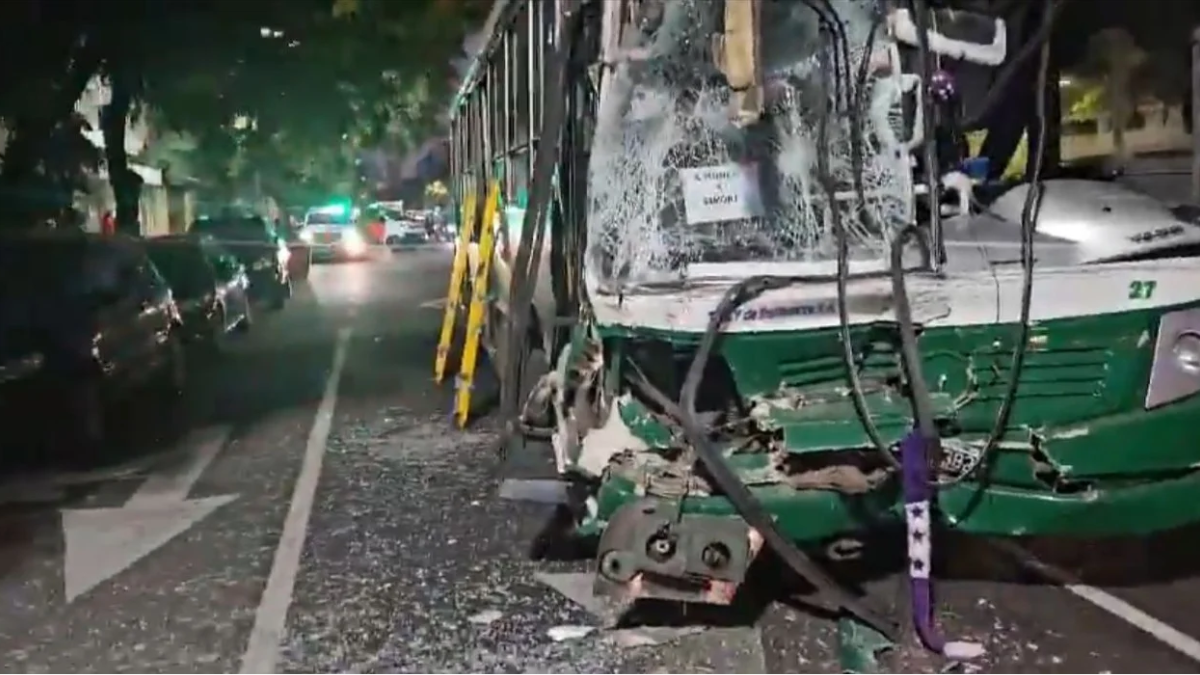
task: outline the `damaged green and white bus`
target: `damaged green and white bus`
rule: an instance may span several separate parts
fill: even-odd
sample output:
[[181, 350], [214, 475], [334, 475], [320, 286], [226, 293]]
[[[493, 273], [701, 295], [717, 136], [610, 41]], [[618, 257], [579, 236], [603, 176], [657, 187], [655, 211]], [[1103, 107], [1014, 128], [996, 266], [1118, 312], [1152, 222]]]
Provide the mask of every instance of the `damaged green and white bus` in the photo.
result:
[[[825, 594], [825, 602], [892, 636], [897, 622], [834, 583], [819, 554], [831, 543], [892, 522], [907, 527], [914, 619], [925, 645], [954, 657], [971, 650], [942, 642], [929, 622], [930, 529], [997, 535], [1098, 535], [1151, 532], [1195, 521], [1200, 449], [1187, 432], [1200, 412], [1200, 231], [1192, 211], [1170, 207], [1110, 180], [1069, 172], [1057, 162], [1055, 71], [1048, 46], [1062, 2], [1020, 3], [1010, 16], [876, 0], [509, 0], [498, 3], [488, 25], [489, 40], [458, 95], [453, 113], [453, 192], [459, 205], [499, 180], [505, 204], [494, 223], [498, 239], [485, 341], [501, 375], [505, 413], [519, 433], [549, 440], [576, 535], [598, 535], [597, 589], [626, 599], [652, 597], [721, 604], [730, 602], [757, 553], [767, 547]], [[1031, 156], [1023, 180], [999, 179], [1026, 130]], [[981, 156], [969, 157], [964, 135], [975, 128], [988, 131]]]

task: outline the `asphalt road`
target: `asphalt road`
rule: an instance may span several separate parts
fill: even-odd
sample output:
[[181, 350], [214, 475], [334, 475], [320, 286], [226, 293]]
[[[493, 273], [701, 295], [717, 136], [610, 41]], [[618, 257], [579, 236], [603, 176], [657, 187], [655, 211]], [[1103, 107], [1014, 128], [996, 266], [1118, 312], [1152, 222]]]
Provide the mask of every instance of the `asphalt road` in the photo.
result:
[[[287, 310], [264, 319], [217, 364], [193, 368], [191, 390], [173, 415], [130, 420], [127, 447], [114, 448], [115, 468], [9, 476], [0, 487], [0, 670], [19, 673], [408, 672], [838, 672], [832, 624], [778, 601], [722, 627], [603, 631], [594, 612], [553, 589], [584, 579], [585, 562], [531, 562], [528, 547], [548, 518], [547, 507], [498, 501], [495, 421], [484, 418], [464, 433], [449, 424], [449, 390], [431, 383], [431, 363], [448, 271], [448, 251], [406, 251], [368, 263], [319, 266]], [[965, 671], [1001, 673], [1196, 672], [1200, 661], [1200, 620], [1193, 608], [1200, 592], [1194, 532], [1181, 532], [1150, 541], [1035, 543], [1027, 548], [1095, 585], [1065, 585], [997, 553], [989, 543], [948, 541], [951, 580], [939, 584], [940, 615], [949, 637], [982, 640], [989, 652]], [[894, 579], [870, 584], [884, 593]]]

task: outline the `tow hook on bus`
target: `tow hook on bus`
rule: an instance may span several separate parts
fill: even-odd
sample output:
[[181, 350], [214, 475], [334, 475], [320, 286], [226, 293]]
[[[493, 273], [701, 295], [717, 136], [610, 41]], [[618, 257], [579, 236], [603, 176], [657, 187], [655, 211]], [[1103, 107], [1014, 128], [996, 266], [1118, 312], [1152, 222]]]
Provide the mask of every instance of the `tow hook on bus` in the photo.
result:
[[746, 571], [762, 547], [763, 538], [742, 520], [696, 514], [680, 514], [676, 505], [660, 500], [648, 498], [622, 506], [609, 521], [598, 544], [595, 594], [611, 597], [623, 603], [649, 598], [721, 605], [729, 605], [745, 579]]

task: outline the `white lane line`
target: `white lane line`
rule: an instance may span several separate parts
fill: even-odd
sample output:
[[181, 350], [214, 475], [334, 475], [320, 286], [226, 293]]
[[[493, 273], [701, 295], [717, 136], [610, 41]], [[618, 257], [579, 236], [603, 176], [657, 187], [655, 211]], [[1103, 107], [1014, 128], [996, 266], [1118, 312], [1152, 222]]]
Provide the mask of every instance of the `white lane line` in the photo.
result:
[[444, 309], [447, 303], [448, 298], [440, 298], [436, 299], [428, 300], [418, 304], [418, 307], [424, 309]]
[[1068, 572], [1039, 560], [1027, 551], [1009, 542], [995, 542], [996, 546], [1015, 558], [1018, 562], [1040, 575], [1060, 585], [1070, 593], [1123, 621], [1143, 631], [1169, 647], [1194, 660], [1200, 661], [1200, 641], [1154, 617], [1116, 596], [1095, 587], [1080, 583]]
[[300, 472], [296, 481], [289, 509], [268, 579], [255, 615], [255, 619], [241, 663], [241, 674], [265, 674], [274, 673], [286, 625], [287, 614], [292, 598], [314, 500], [337, 400], [339, 383], [344, 369], [351, 329], [343, 328], [338, 333], [331, 370], [307, 442]]

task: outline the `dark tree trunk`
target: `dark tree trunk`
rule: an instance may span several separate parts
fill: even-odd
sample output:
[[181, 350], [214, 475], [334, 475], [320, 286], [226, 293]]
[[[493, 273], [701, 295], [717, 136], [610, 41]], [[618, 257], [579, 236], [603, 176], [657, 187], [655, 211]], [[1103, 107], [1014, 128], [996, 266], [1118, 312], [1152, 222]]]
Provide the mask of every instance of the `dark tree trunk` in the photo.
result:
[[27, 184], [37, 176], [39, 149], [48, 143], [52, 130], [52, 125], [46, 124], [45, 120], [19, 118], [13, 121], [9, 129], [9, 138], [4, 154], [3, 170], [0, 174], [0, 181], [9, 186], [17, 186]]
[[[7, 216], [20, 215], [32, 215], [44, 210], [47, 202], [45, 193], [49, 188], [42, 170], [43, 161], [52, 144], [55, 133], [72, 116], [76, 103], [100, 65], [93, 50], [86, 49], [71, 56], [62, 85], [45, 106], [19, 114], [9, 124], [8, 141], [3, 153], [3, 166], [0, 170], [0, 184], [5, 190], [4, 204], [0, 208]], [[5, 225], [17, 226], [34, 222], [37, 218], [5, 217]]]
[[103, 109], [101, 123], [105, 146], [105, 156], [110, 182], [116, 204], [116, 228], [118, 232], [134, 235], [140, 235], [139, 204], [142, 179], [130, 168], [126, 145], [127, 124], [133, 101], [133, 92], [129, 81], [123, 75], [115, 74], [110, 78], [112, 94], [111, 102]]

